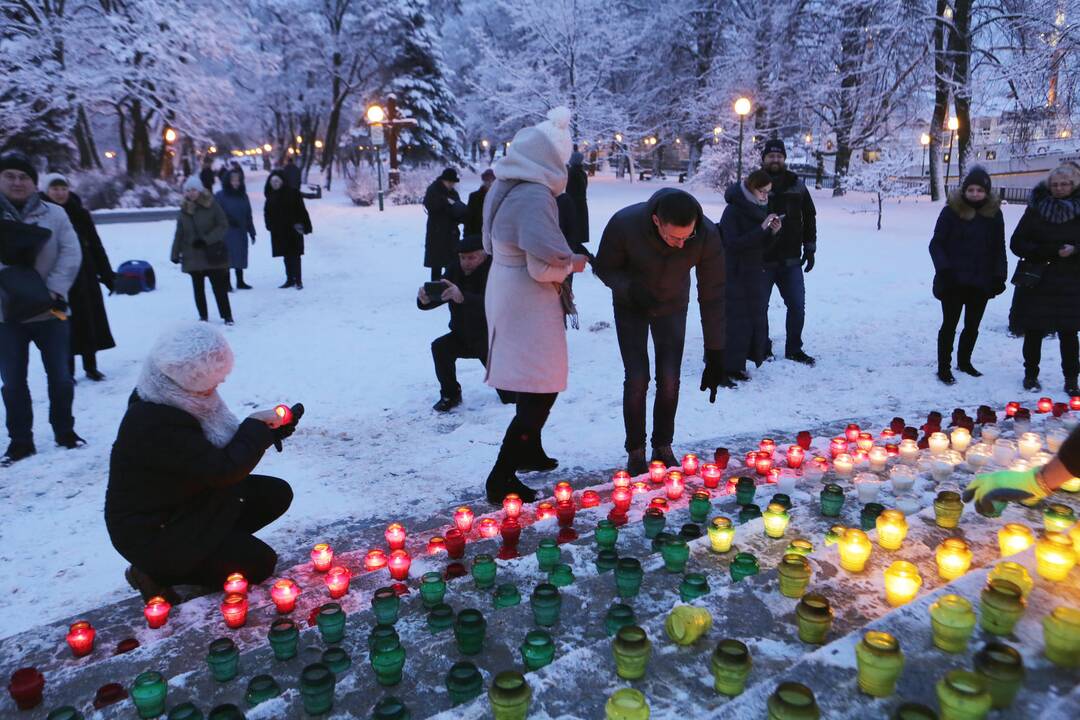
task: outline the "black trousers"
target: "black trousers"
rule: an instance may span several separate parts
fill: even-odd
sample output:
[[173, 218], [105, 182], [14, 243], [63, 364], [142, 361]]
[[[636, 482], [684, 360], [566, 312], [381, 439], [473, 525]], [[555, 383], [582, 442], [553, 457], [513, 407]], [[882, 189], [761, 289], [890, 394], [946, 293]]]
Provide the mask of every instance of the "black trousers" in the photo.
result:
[[943, 318], [939, 333], [942, 337], [947, 335], [950, 339], [954, 336], [962, 314], [964, 319], [964, 333], [977, 333], [987, 305], [988, 301], [985, 291], [974, 289], [970, 291], [961, 291], [948, 294], [941, 299], [942, 313]]
[[617, 337], [624, 367], [623, 415], [626, 440], [625, 447], [628, 452], [644, 447], [646, 438], [646, 402], [650, 376], [648, 340], [651, 333], [655, 355], [655, 372], [656, 392], [654, 402], [652, 444], [653, 448], [671, 446], [673, 439], [680, 384], [681, 365], [685, 341], [687, 310], [660, 317], [652, 317], [617, 306], [614, 311]]
[[302, 283], [302, 255], [285, 255], [283, 259], [286, 275], [286, 280], [296, 283]]
[[[87, 352], [81, 354], [84, 372], [89, 373], [97, 370], [96, 356], [96, 352]], [[73, 377], [75, 374], [75, 356], [73, 353], [69, 358], [69, 368]]]
[[229, 283], [229, 273], [228, 269], [192, 272], [191, 276], [195, 302], [199, 316], [204, 321], [208, 319], [208, 310], [205, 289], [205, 281], [209, 279], [220, 317], [224, 320], [232, 321], [231, 307], [228, 295]]
[[460, 395], [461, 387], [457, 380], [456, 373], [456, 360], [461, 359], [479, 359], [486, 367], [486, 349], [472, 348], [452, 332], [438, 338], [431, 343], [431, 350], [437, 379], [440, 385], [440, 393], [442, 397], [455, 397]]
[[156, 581], [169, 585], [191, 584], [219, 588], [230, 573], [240, 572], [253, 584], [260, 583], [273, 575], [278, 556], [272, 548], [253, 534], [284, 514], [290, 505], [293, 497], [292, 489], [284, 480], [274, 477], [253, 474], [234, 486], [243, 508], [239, 518], [216, 549], [204, 558], [191, 572], [176, 576], [157, 572], [151, 573]]
[[517, 392], [516, 412], [507, 429], [492, 474], [497, 477], [508, 477], [516, 472], [518, 461], [523, 458], [528, 451], [536, 448], [551, 410], [558, 396], [557, 393], [540, 394]]
[[[1061, 366], [1064, 378], [1068, 380], [1075, 380], [1080, 374], [1080, 338], [1076, 332], [1058, 332], [1058, 336], [1061, 356]], [[1023, 353], [1025, 373], [1038, 375], [1041, 358], [1042, 343], [1045, 336], [1041, 333], [1025, 332], [1023, 346]]]

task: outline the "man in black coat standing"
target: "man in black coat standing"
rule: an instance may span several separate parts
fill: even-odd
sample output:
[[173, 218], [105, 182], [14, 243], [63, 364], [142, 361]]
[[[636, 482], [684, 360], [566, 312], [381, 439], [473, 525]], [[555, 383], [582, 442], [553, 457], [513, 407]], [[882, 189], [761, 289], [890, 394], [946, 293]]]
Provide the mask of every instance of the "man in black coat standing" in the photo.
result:
[[281, 169], [282, 176], [286, 186], [299, 191], [302, 183], [302, 176], [301, 169], [296, 164], [292, 155], [286, 155], [284, 166]]
[[465, 218], [467, 209], [455, 188], [460, 179], [455, 169], [447, 167], [441, 174], [426, 190], [423, 204], [428, 214], [426, 229], [424, 266], [431, 269], [431, 281], [437, 281], [443, 276], [443, 269], [452, 264], [456, 247], [460, 236], [458, 226]]
[[[450, 315], [449, 333], [438, 338], [431, 344], [436, 376], [440, 385], [440, 399], [432, 408], [439, 412], [446, 412], [461, 404], [461, 387], [456, 378], [456, 360], [466, 358], [478, 359], [486, 366], [488, 337], [484, 298], [492, 258], [483, 251], [482, 236], [478, 234], [466, 234], [457, 248], [457, 260], [450, 265], [440, 281], [445, 288], [438, 297], [431, 297], [422, 285], [418, 293], [417, 304], [420, 310], [431, 310], [448, 303]], [[498, 391], [503, 403], [514, 402], [514, 393]]]
[[584, 158], [582, 153], [576, 151], [572, 154], [568, 167], [568, 178], [565, 192], [570, 198], [573, 204], [576, 227], [576, 240], [582, 244], [589, 243], [589, 219], [587, 199], [587, 193], [588, 179], [587, 174], [583, 166]]
[[683, 190], [665, 187], [646, 201], [619, 210], [606, 225], [594, 264], [596, 275], [612, 290], [616, 331], [625, 372], [623, 405], [628, 471], [635, 476], [648, 471], [645, 456], [646, 422], [646, 396], [650, 379], [647, 339], [651, 333], [656, 356], [656, 393], [652, 439], [652, 459], [663, 461], [669, 468], [679, 465], [672, 450], [690, 287], [690, 270], [695, 268], [705, 348], [705, 366], [699, 389], [710, 392], [710, 402], [714, 402], [718, 386], [733, 387], [724, 370], [725, 324], [725, 258], [719, 230], [703, 213], [698, 201]]
[[199, 175], [200, 180], [204, 188], [212, 193], [216, 177], [213, 168], [213, 158], [209, 156], [205, 156], [202, 161], [202, 166]]
[[481, 175], [482, 184], [480, 188], [469, 194], [467, 202], [467, 209], [463, 229], [463, 235], [481, 234], [483, 222], [483, 206], [488, 191], [496, 179], [495, 172], [490, 168], [486, 168]]
[[787, 308], [785, 358], [810, 366], [815, 364], [815, 359], [803, 351], [802, 334], [805, 321], [805, 284], [803, 273], [808, 273], [814, 268], [816, 248], [816, 210], [810, 193], [798, 176], [786, 168], [786, 149], [782, 140], [774, 138], [766, 141], [762, 153], [763, 169], [772, 177], [772, 189], [769, 199], [769, 210], [782, 218], [782, 228], [772, 248], [765, 254], [763, 280], [766, 298], [770, 300], [773, 286], [777, 286]]

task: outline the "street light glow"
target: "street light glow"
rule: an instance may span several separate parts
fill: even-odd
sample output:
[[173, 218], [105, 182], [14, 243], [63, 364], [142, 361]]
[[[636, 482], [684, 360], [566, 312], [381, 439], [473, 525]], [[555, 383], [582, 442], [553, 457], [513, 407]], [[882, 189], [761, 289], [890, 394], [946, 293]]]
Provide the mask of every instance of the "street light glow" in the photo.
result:
[[298, 144], [302, 144], [303, 142], [303, 138], [301, 135], [297, 135], [296, 138], [297, 145]]
[[745, 116], [751, 112], [751, 101], [745, 97], [739, 97], [734, 104], [734, 109], [737, 114], [741, 116]]
[[617, 142], [621, 143], [623, 140], [623, 135], [620, 133], [616, 133], [614, 137], [616, 141]]
[[177, 138], [177, 133], [173, 128], [169, 127], [165, 129], [163, 136], [164, 140], [168, 143], [173, 143]]
[[323, 141], [316, 139], [314, 145], [316, 149], [321, 149], [323, 146]]
[[958, 130], [959, 124], [957, 117], [950, 117], [948, 121], [948, 125], [947, 126], [950, 131], [954, 131]]
[[211, 154], [216, 154], [217, 152], [217, 147], [213, 145], [211, 145], [207, 151]]
[[272, 150], [272, 145], [268, 143], [263, 145], [263, 150], [266, 152], [271, 152]]
[[485, 149], [489, 147], [489, 141], [485, 139], [484, 138], [481, 142], [481, 146]]
[[922, 133], [920, 137], [920, 144], [924, 146], [929, 145], [931, 140], [930, 136], [926, 133]]
[[366, 117], [369, 124], [379, 124], [383, 122], [385, 118], [385, 112], [382, 107], [376, 104], [372, 104], [366, 111]]

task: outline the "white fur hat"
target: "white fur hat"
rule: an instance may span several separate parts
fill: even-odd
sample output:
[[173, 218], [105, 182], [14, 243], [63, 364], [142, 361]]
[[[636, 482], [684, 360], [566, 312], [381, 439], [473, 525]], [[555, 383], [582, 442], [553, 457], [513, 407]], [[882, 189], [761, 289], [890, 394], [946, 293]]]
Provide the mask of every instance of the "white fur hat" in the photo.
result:
[[518, 130], [508, 148], [506, 155], [498, 161], [494, 169], [498, 178], [509, 180], [522, 180], [546, 185], [556, 197], [564, 191], [568, 180], [566, 166], [572, 151], [572, 142], [569, 132], [570, 111], [564, 107], [552, 109], [548, 114], [549, 120]]
[[46, 191], [51, 185], [60, 184], [71, 187], [70, 184], [66, 176], [58, 172], [53, 172], [43, 175], [40, 180], [39, 186], [42, 191]]
[[179, 324], [167, 329], [159, 336], [151, 350], [146, 361], [183, 389], [190, 392], [201, 393], [214, 389], [224, 381], [233, 368], [234, 355], [227, 341], [220, 331], [205, 322], [188, 322]]
[[182, 190], [186, 192], [190, 190], [197, 190], [201, 192], [205, 189], [203, 183], [197, 175], [191, 175], [186, 178], [182, 186]]
[[573, 144], [569, 129], [571, 118], [571, 112], [566, 106], [559, 106], [548, 111], [546, 120], [534, 126], [542, 132], [553, 145], [561, 158], [564, 165], [568, 162], [573, 151]]

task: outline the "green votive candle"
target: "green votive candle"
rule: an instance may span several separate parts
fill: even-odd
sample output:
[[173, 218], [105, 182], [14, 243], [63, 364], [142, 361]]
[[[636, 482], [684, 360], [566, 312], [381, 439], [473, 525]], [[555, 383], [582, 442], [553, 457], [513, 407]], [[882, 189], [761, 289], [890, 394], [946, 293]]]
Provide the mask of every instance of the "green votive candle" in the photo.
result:
[[745, 552], [741, 552], [736, 554], [729, 568], [730, 575], [733, 582], [738, 582], [745, 578], [759, 573], [759, 565], [757, 559], [753, 554]]
[[752, 477], [742, 476], [736, 480], [736, 501], [738, 505], [745, 506], [753, 503], [756, 490], [756, 484]]
[[601, 549], [606, 549], [611, 550], [615, 548], [618, 539], [619, 531], [617, 526], [610, 520], [604, 519], [599, 521], [594, 532], [595, 539], [597, 546]]
[[937, 494], [933, 504], [935, 515], [935, 521], [938, 527], [950, 529], [957, 527], [963, 511], [963, 503], [959, 493], [952, 491], [942, 491]]
[[483, 689], [483, 679], [478, 669], [472, 662], [462, 661], [454, 664], [448, 673], [446, 679], [446, 686], [449, 692], [452, 705], [456, 706], [469, 701], [480, 695]]
[[391, 625], [395, 624], [398, 618], [400, 603], [400, 598], [395, 590], [390, 587], [383, 587], [376, 590], [373, 595], [371, 601], [372, 608], [377, 623]]
[[344, 638], [346, 615], [339, 603], [326, 603], [320, 607], [316, 618], [316, 622], [323, 640], [326, 644], [332, 644], [340, 642]]
[[488, 691], [489, 702], [492, 708], [494, 720], [525, 720], [528, 714], [528, 710], [532, 695], [532, 691], [523, 675], [516, 671], [503, 671], [496, 675]]
[[691, 520], [696, 523], [705, 523], [711, 510], [711, 503], [709, 493], [704, 491], [695, 491], [692, 496], [689, 505], [689, 511]]
[[1007, 635], [1011, 633], [1016, 623], [1023, 614], [1026, 604], [1022, 596], [1022, 591], [1016, 584], [1006, 580], [994, 579], [989, 582], [981, 593], [980, 612], [980, 624], [983, 630], [996, 635]]
[[1059, 666], [1069, 668], [1075, 668], [1080, 667], [1080, 609], [1062, 606], [1056, 608], [1043, 619], [1045, 654], [1050, 661]]
[[989, 713], [992, 707], [992, 698], [984, 680], [978, 675], [972, 672], [961, 670], [951, 670], [935, 685], [941, 711], [941, 720], [983, 720]]
[[681, 573], [684, 571], [689, 558], [689, 547], [687, 543], [683, 538], [676, 536], [671, 539], [661, 548], [661, 552], [666, 571], [670, 573]]
[[465, 655], [475, 655], [481, 653], [486, 633], [486, 622], [480, 610], [469, 608], [459, 612], [454, 622], [454, 634], [460, 652]]
[[345, 650], [339, 647], [331, 647], [324, 651], [321, 657], [321, 662], [329, 668], [335, 675], [339, 675], [349, 669], [351, 665], [351, 657], [347, 654]]
[[419, 590], [424, 607], [429, 610], [442, 602], [445, 596], [446, 588], [446, 583], [440, 572], [426, 572], [421, 577], [421, 581]]
[[700, 573], [688, 573], [681, 582], [679, 588], [680, 599], [684, 602], [689, 602], [706, 594], [710, 591], [706, 576]]
[[819, 720], [821, 714], [813, 693], [807, 686], [793, 682], [782, 682], [768, 699], [767, 703], [768, 715], [768, 720]]
[[755, 504], [748, 504], [743, 505], [738, 515], [739, 524], [745, 524], [755, 519], [762, 517], [761, 509]]
[[1016, 649], [1006, 644], [998, 642], [988, 642], [973, 658], [975, 672], [984, 678], [991, 697], [993, 708], [1001, 709], [1010, 707], [1019, 691], [1025, 676], [1025, 670], [1022, 657]]
[[146, 671], [137, 675], [130, 690], [130, 695], [141, 718], [155, 718], [164, 713], [167, 690], [167, 685], [162, 675], [155, 671]]
[[494, 587], [497, 570], [497, 566], [493, 557], [489, 554], [480, 554], [474, 559], [471, 570], [472, 575], [477, 589], [489, 589]]
[[931, 619], [933, 645], [946, 652], [953, 653], [964, 652], [973, 633], [977, 619], [971, 603], [964, 597], [954, 594], [949, 594], [941, 597], [928, 607]]
[[496, 609], [502, 609], [518, 605], [521, 601], [520, 593], [517, 588], [513, 583], [504, 583], [497, 586], [493, 596], [493, 604]]
[[411, 714], [408, 708], [399, 698], [392, 696], [385, 696], [377, 702], [373, 709], [372, 720], [411, 720]]
[[812, 644], [823, 644], [833, 621], [833, 611], [827, 598], [817, 593], [810, 593], [803, 596], [796, 608], [796, 613], [799, 638], [804, 642]]
[[717, 692], [730, 697], [735, 697], [744, 691], [747, 678], [752, 668], [752, 661], [748, 648], [743, 642], [733, 639], [724, 639], [719, 642], [712, 655], [711, 662], [711, 667], [714, 680], [714, 687]]
[[245, 700], [249, 705], [254, 706], [260, 703], [280, 695], [282, 691], [273, 677], [266, 674], [261, 674], [253, 677], [249, 682], [245, 695]]
[[529, 671], [535, 671], [551, 663], [554, 659], [555, 647], [551, 635], [543, 630], [533, 630], [527, 633], [523, 642], [519, 648], [523, 659], [523, 663]]
[[610, 696], [605, 705], [605, 720], [650, 720], [650, 710], [645, 697], [641, 692], [632, 688], [622, 688], [617, 690]]
[[530, 597], [530, 603], [535, 623], [546, 628], [555, 625], [558, 621], [560, 613], [562, 600], [557, 587], [550, 583], [542, 583], [537, 585]]
[[239, 660], [239, 653], [234, 642], [228, 638], [218, 638], [210, 643], [207, 658], [207, 662], [214, 679], [219, 682], [226, 682], [234, 678], [238, 674]]
[[617, 632], [613, 644], [613, 652], [618, 676], [623, 679], [634, 680], [644, 677], [648, 660], [651, 653], [651, 642], [642, 628], [634, 625], [621, 627]]
[[621, 603], [614, 603], [608, 610], [605, 617], [605, 630], [608, 636], [614, 636], [621, 627], [636, 624], [635, 615], [633, 609], [628, 605]]
[[839, 485], [830, 483], [825, 485], [820, 494], [820, 498], [821, 514], [826, 517], [839, 517], [844, 501], [844, 493], [842, 489]]
[[271, 623], [268, 635], [268, 640], [274, 654], [275, 659], [282, 661], [288, 660], [296, 656], [298, 648], [299, 631], [294, 621], [284, 618], [275, 620]]
[[305, 712], [311, 715], [317, 715], [327, 713], [332, 709], [336, 682], [336, 677], [332, 671], [321, 663], [314, 663], [304, 668], [301, 673], [300, 680], [300, 692]]
[[536, 552], [536, 556], [540, 570], [545, 573], [550, 571], [561, 559], [561, 551], [555, 539], [545, 538], [540, 541]]
[[403, 669], [406, 658], [406, 651], [401, 645], [399, 639], [395, 636], [377, 638], [374, 648], [370, 651], [370, 662], [375, 673], [377, 682], [382, 686], [387, 687], [396, 685], [401, 682]]
[[810, 564], [806, 557], [800, 554], [789, 553], [784, 555], [778, 567], [779, 583], [781, 594], [790, 598], [801, 598], [809, 584], [812, 572]]
[[618, 556], [615, 550], [606, 549], [598, 551], [595, 566], [599, 574], [601, 574], [614, 570], [618, 560]]
[[883, 505], [879, 503], [872, 502], [864, 505], [860, 512], [860, 523], [862, 531], [867, 531], [876, 529], [877, 518], [885, 509]]
[[897, 639], [887, 632], [871, 631], [865, 634], [862, 640], [856, 647], [858, 682], [860, 689], [865, 693], [874, 697], [882, 698], [892, 695], [904, 666], [904, 657]]
[[[185, 702], [172, 708], [167, 715], [167, 720], [204, 720], [204, 715], [192, 702]], [[83, 720], [82, 714], [76, 712], [72, 715], [54, 715], [55, 711], [48, 716], [47, 720]]]
[[451, 628], [454, 622], [454, 612], [452, 607], [445, 603], [440, 603], [430, 610], [427, 616], [427, 625], [430, 632], [435, 633], [441, 632]]
[[626, 599], [636, 597], [642, 584], [643, 572], [640, 561], [635, 558], [623, 557], [618, 560], [615, 570], [615, 579], [617, 591], [620, 598]]
[[666, 524], [666, 514], [661, 510], [657, 508], [647, 508], [643, 515], [643, 525], [646, 538], [653, 539], [663, 530]]

